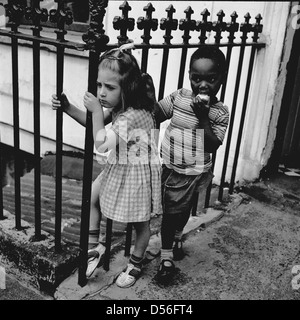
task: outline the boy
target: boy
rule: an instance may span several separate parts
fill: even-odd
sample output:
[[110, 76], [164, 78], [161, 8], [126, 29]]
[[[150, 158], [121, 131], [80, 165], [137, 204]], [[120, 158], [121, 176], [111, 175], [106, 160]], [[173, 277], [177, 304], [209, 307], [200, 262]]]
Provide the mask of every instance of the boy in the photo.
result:
[[226, 75], [226, 63], [224, 54], [217, 47], [203, 46], [196, 50], [191, 57], [189, 69], [189, 77], [192, 91], [184, 88], [177, 90], [157, 103], [155, 107], [155, 116], [158, 128], [161, 122], [171, 119], [162, 141], [161, 152], [163, 162], [162, 183], [163, 216], [161, 230], [162, 245], [160, 266], [156, 277], [159, 282], [165, 283], [170, 280], [175, 270], [174, 260], [181, 260], [184, 256], [182, 245], [182, 232], [189, 218], [193, 203], [193, 199], [200, 189], [206, 189], [213, 177], [211, 170], [212, 163], [210, 154], [216, 151], [223, 141], [229, 120], [229, 112], [227, 107], [215, 97]]

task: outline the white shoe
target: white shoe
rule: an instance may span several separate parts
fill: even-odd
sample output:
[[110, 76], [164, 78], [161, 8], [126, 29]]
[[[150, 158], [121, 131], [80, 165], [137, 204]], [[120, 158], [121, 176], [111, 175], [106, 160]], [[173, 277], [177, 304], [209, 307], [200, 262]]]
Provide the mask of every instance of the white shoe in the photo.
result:
[[118, 277], [116, 281], [116, 283], [119, 287], [123, 288], [127, 288], [133, 285], [135, 285], [134, 284], [141, 273], [141, 269], [137, 267], [130, 263], [127, 266], [127, 267]]
[[93, 273], [97, 267], [101, 259], [101, 258], [105, 252], [105, 246], [99, 243], [97, 246], [89, 250], [88, 251], [88, 264], [86, 272], [86, 276], [89, 278]]

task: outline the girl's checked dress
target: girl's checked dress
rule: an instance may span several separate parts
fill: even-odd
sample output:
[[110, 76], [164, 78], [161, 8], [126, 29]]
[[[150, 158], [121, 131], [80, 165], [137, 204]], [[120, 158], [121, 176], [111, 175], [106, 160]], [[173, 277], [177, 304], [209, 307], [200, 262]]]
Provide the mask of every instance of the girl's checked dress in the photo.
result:
[[155, 142], [155, 123], [151, 113], [145, 110], [140, 110], [129, 108], [124, 112], [114, 117], [111, 129], [116, 133], [119, 143], [115, 150], [110, 151], [104, 170], [100, 174], [97, 179], [100, 184], [100, 192], [99, 196], [101, 212], [108, 218], [120, 222], [139, 222], [148, 221], [152, 215], [162, 214], [161, 199], [161, 166], [159, 160], [157, 146]]

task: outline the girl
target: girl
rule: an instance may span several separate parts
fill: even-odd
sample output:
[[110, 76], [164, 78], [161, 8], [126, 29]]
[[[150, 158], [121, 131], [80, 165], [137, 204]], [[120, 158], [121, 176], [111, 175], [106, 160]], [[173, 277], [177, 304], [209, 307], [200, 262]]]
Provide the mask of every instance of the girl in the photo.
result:
[[[158, 154], [154, 136], [155, 122], [153, 115], [153, 100], [147, 95], [146, 80], [142, 75], [135, 57], [126, 50], [129, 44], [108, 51], [100, 57], [97, 84], [98, 84], [97, 97], [87, 91], [84, 97], [84, 106], [92, 113], [94, 144], [99, 153], [110, 151], [104, 169], [93, 184], [91, 201], [89, 243], [87, 276], [90, 277], [97, 266], [106, 247], [99, 240], [101, 212], [108, 218], [116, 221], [133, 224], [136, 233], [134, 249], [131, 255], [127, 266], [117, 279], [116, 284], [120, 287], [128, 287], [133, 285], [141, 274], [142, 262], [150, 237], [150, 218], [152, 214], [161, 214], [161, 175]], [[52, 106], [54, 110], [63, 105], [64, 111], [85, 126], [85, 114], [69, 102], [65, 95], [62, 96], [62, 103], [53, 95]], [[108, 130], [104, 127], [112, 118], [112, 127]]]

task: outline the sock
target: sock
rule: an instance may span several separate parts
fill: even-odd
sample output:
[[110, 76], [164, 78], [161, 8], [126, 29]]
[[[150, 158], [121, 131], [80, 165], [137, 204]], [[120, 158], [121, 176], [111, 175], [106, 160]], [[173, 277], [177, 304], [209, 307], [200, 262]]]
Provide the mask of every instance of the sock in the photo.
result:
[[174, 236], [175, 241], [179, 241], [182, 240], [183, 230], [181, 231], [176, 230], [175, 233], [175, 238]]
[[89, 230], [88, 247], [88, 249], [90, 249], [98, 245], [99, 242], [98, 242], [100, 231], [100, 229], [95, 229], [97, 230]]
[[99, 239], [98, 237], [98, 242], [102, 244], [104, 247], [106, 244], [106, 233], [100, 230]]
[[[161, 261], [163, 260], [168, 260], [173, 261], [173, 250], [171, 249], [161, 249]], [[165, 263], [166, 266], [172, 266], [172, 265], [171, 261], [170, 263], [167, 261]]]
[[129, 260], [129, 264], [130, 263], [137, 267], [141, 269], [142, 265], [143, 257], [138, 257], [132, 254], [131, 255]]

